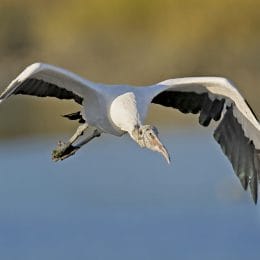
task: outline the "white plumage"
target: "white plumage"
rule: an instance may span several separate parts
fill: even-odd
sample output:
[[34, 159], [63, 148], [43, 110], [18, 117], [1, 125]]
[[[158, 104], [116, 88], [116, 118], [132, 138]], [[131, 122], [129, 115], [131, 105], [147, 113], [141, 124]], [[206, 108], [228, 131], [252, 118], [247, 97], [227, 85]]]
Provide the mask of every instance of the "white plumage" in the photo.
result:
[[[23, 94], [44, 97], [48, 96], [63, 99], [73, 99], [82, 106], [81, 111], [64, 116], [72, 120], [78, 120], [82, 124], [67, 143], [59, 143], [57, 149], [53, 151], [53, 160], [62, 160], [73, 154], [81, 147], [92, 139], [104, 133], [108, 133], [119, 136], [128, 133], [139, 145], [161, 153], [169, 163], [169, 154], [158, 138], [158, 132], [156, 128], [148, 125], [143, 125], [150, 103], [159, 104], [165, 106], [179, 109], [182, 113], [199, 113], [199, 121], [201, 125], [208, 126], [212, 120], [220, 121], [214, 133], [214, 137], [230, 160], [235, 171], [245, 190], [249, 186], [255, 203], [257, 199], [258, 182], [260, 178], [260, 124], [250, 107], [232, 83], [225, 78], [215, 77], [192, 77], [167, 80], [150, 86], [136, 87], [124, 85], [107, 85], [92, 82], [64, 69], [51, 65], [40, 63], [36, 63], [29, 66], [15, 79], [11, 83], [0, 96], [0, 103], [13, 94]], [[74, 145], [79, 136], [84, 134], [85, 138], [82, 142]]]
[[117, 97], [113, 100], [111, 104], [109, 113], [112, 121], [121, 131], [122, 129], [122, 133], [127, 132], [131, 132], [133, 131], [136, 124], [140, 124], [140, 120], [138, 111], [137, 107], [137, 103], [135, 94], [132, 92], [128, 92], [126, 93], [121, 95]]

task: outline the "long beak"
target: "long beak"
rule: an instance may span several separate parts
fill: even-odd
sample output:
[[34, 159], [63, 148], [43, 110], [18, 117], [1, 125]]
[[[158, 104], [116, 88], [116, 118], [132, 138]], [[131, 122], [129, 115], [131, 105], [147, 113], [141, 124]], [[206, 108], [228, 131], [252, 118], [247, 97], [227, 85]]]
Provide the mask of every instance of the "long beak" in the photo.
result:
[[154, 145], [152, 149], [153, 150], [158, 152], [161, 153], [169, 165], [170, 163], [170, 157], [167, 150], [164, 146], [160, 141], [158, 137], [156, 137], [153, 142], [154, 142]]
[[167, 162], [169, 165], [170, 163], [170, 157], [167, 150], [166, 149], [163, 145], [160, 145], [158, 148], [158, 152], [161, 153]]

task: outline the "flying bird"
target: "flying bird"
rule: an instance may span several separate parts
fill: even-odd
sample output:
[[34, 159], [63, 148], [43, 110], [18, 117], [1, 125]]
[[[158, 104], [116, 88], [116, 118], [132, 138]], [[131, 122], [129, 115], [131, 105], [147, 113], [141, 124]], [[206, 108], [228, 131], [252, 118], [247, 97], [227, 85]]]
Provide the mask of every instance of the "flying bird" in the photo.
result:
[[[80, 125], [73, 136], [66, 142], [60, 141], [52, 153], [52, 159], [56, 161], [64, 159], [72, 155], [91, 140], [105, 133], [120, 136], [128, 133], [133, 140], [142, 147], [158, 152], [170, 163], [170, 158], [166, 148], [160, 141], [157, 128], [153, 126], [144, 124], [148, 109], [151, 103], [178, 109], [184, 113], [199, 114], [199, 123], [204, 126], [208, 126], [212, 120], [219, 122], [214, 132], [214, 138], [220, 145], [223, 151], [230, 161], [236, 174], [245, 190], [249, 187], [255, 204], [257, 202], [258, 188], [258, 182], [260, 178], [260, 125], [256, 116], [246, 101], [237, 90], [233, 83], [222, 77], [191, 77], [171, 79], [152, 85], [136, 87], [127, 85], [108, 85], [92, 82], [62, 68], [42, 63], [34, 63], [28, 67], [12, 81], [0, 96], [0, 103], [13, 95], [21, 94], [42, 97], [55, 97], [59, 99], [72, 99], [81, 106], [81, 110], [64, 116], [71, 120], [78, 120]], [[81, 141], [78, 140], [81, 135]]]

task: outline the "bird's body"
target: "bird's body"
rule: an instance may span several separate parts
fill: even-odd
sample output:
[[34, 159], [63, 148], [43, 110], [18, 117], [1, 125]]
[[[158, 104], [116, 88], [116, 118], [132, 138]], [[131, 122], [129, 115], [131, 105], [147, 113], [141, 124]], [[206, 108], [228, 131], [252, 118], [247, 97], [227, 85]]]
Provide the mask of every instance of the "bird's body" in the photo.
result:
[[[260, 124], [245, 100], [231, 82], [224, 78], [216, 77], [192, 77], [167, 80], [154, 85], [137, 87], [125, 85], [108, 85], [92, 82], [64, 69], [43, 63], [35, 63], [26, 68], [7, 88], [0, 96], [0, 102], [14, 94], [24, 94], [42, 97], [48, 96], [63, 99], [72, 99], [82, 106], [80, 111], [64, 116], [70, 119], [83, 123], [68, 143], [60, 143], [53, 155], [54, 160], [61, 160], [73, 154], [82, 146], [94, 138], [104, 133], [120, 136], [126, 133], [141, 146], [161, 153], [169, 163], [169, 156], [167, 150], [160, 142], [157, 129], [144, 123], [150, 103], [159, 104], [168, 107], [176, 108], [185, 113], [199, 113], [199, 121], [201, 125], [208, 126], [212, 119], [216, 121], [221, 120], [214, 133], [214, 137], [230, 160], [235, 171], [245, 189], [249, 186], [255, 203], [257, 199], [258, 182], [260, 178]], [[73, 146], [78, 137], [88, 132], [92, 131], [79, 145]]]

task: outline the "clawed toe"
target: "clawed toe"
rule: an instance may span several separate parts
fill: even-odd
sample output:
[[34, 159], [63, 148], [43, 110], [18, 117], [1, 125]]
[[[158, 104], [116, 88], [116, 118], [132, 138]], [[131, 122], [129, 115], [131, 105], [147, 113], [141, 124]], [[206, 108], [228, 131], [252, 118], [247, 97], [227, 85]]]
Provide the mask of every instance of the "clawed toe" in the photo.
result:
[[52, 160], [55, 161], [63, 160], [74, 154], [79, 148], [70, 144], [59, 141], [57, 147], [53, 150], [52, 155]]
[[[78, 150], [84, 145], [96, 137], [98, 137], [102, 134], [96, 129], [95, 129], [92, 134], [93, 135], [88, 136], [76, 145], [72, 145], [76, 140], [80, 135], [80, 131], [77, 131], [77, 136], [72, 138], [66, 143], [59, 141], [57, 147], [53, 150], [52, 155], [52, 160], [55, 161], [63, 160], [67, 158], [76, 153], [77, 149]], [[79, 130], [83, 130], [81, 129], [79, 128]]]

